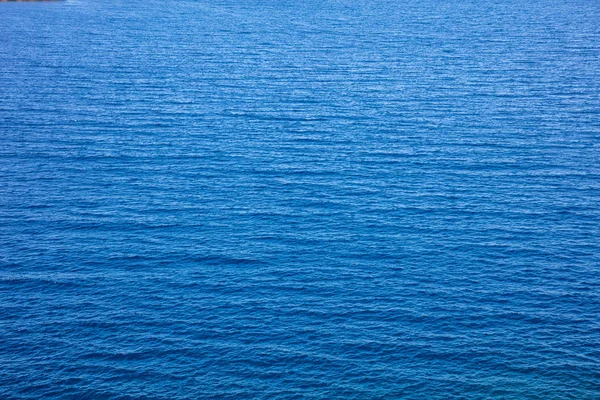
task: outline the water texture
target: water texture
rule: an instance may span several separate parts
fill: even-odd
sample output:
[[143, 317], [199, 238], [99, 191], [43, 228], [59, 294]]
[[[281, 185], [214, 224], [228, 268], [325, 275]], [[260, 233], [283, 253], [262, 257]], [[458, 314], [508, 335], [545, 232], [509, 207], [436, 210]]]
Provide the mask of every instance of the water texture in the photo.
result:
[[62, 2], [0, 4], [0, 388], [1, 399], [75, 398], [158, 399], [599, 399], [600, 388], [600, 3], [595, 0], [558, 1], [382, 0], [170, 0], [69, 0]]

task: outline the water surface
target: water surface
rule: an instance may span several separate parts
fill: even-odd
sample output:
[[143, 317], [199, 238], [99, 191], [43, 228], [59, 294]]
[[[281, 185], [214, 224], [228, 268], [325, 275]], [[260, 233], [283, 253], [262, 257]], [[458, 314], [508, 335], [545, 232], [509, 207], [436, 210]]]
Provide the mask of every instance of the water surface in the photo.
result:
[[72, 0], [63, 2], [9, 3], [0, 5], [0, 377], [0, 398], [131, 398], [484, 399], [600, 399], [600, 7], [598, 1], [410, 1]]

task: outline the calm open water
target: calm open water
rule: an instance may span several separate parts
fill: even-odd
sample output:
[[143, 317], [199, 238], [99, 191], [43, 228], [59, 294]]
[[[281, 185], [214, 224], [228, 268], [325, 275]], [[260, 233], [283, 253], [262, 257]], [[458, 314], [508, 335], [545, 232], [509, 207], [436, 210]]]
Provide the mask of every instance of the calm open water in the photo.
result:
[[299, 399], [600, 399], [600, 3], [595, 0], [557, 1], [219, 0], [74, 0], [62, 2], [0, 4], [0, 398]]

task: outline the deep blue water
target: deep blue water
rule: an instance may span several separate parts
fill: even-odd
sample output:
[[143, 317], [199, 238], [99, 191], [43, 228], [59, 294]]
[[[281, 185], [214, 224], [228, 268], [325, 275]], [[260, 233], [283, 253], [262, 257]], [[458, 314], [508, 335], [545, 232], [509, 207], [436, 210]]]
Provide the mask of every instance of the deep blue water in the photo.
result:
[[62, 3], [0, 3], [0, 398], [315, 399], [600, 399], [600, 3], [596, 0], [557, 1], [219, 0], [70, 0]]

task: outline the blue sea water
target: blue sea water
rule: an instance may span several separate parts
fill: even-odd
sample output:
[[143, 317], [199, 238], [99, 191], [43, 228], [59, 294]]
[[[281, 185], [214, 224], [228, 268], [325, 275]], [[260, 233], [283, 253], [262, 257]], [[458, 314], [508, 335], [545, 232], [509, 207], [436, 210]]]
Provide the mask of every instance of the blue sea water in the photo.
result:
[[596, 1], [356, 0], [69, 0], [62, 2], [0, 3], [0, 399], [157, 399], [600, 399], [600, 3]]

